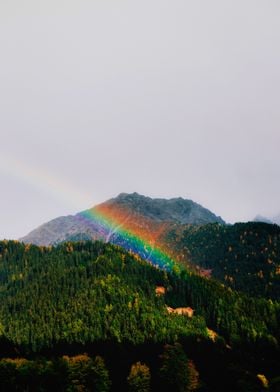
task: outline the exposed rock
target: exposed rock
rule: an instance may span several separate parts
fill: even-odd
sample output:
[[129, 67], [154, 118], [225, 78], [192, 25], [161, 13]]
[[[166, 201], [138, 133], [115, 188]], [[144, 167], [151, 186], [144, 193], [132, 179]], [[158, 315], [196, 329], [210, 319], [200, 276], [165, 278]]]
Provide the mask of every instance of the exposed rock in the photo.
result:
[[168, 313], [176, 314], [185, 316], [192, 317], [194, 312], [194, 310], [190, 307], [184, 307], [174, 308], [166, 306]]
[[125, 206], [126, 209], [130, 209], [135, 211], [139, 214], [150, 218], [155, 221], [162, 222], [169, 222], [185, 224], [204, 224], [217, 222], [218, 223], [225, 224], [222, 218], [214, 214], [209, 210], [196, 203], [191, 200], [180, 198], [165, 199], [161, 198], [152, 198], [141, 195], [137, 193], [128, 194], [122, 193], [117, 197], [105, 202], [109, 205], [112, 204], [120, 206], [120, 207]]
[[[118, 217], [118, 224], [122, 225], [128, 220], [133, 221], [134, 229], [138, 226], [142, 231], [149, 230], [152, 225], [156, 225], [158, 229], [161, 224], [171, 223], [176, 224], [193, 224], [198, 225], [216, 222], [223, 224], [225, 223], [222, 219], [203, 207], [193, 201], [180, 198], [166, 199], [145, 197], [136, 193], [129, 194], [121, 193], [118, 197], [111, 199], [106, 202], [94, 207], [90, 210], [79, 213], [73, 216], [60, 217], [42, 225], [28, 234], [20, 240], [26, 243], [31, 243], [39, 245], [50, 245], [65, 241], [84, 239], [98, 239], [107, 241], [111, 241], [112, 234], [114, 235], [117, 224], [115, 226], [112, 218], [112, 225], [111, 230], [95, 219], [97, 211], [101, 212], [105, 211], [110, 214], [113, 210], [113, 218], [119, 212], [122, 218]], [[84, 218], [88, 211], [93, 218], [91, 221]]]
[[165, 295], [166, 291], [165, 287], [161, 286], [157, 286], [155, 290], [155, 292], [157, 296], [161, 296]]

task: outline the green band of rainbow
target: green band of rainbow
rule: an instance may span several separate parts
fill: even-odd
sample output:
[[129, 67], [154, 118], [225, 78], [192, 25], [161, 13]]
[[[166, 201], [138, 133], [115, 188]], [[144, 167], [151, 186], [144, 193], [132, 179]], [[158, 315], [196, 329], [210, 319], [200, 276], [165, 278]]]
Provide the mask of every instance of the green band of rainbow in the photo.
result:
[[158, 268], [170, 270], [174, 268], [175, 264], [178, 266], [169, 255], [157, 246], [153, 246], [145, 239], [140, 236], [133, 233], [130, 229], [125, 226], [125, 223], [117, 221], [117, 219], [96, 209], [91, 209], [78, 214], [80, 219], [82, 219], [88, 225], [95, 229], [106, 241], [118, 245], [148, 261]]

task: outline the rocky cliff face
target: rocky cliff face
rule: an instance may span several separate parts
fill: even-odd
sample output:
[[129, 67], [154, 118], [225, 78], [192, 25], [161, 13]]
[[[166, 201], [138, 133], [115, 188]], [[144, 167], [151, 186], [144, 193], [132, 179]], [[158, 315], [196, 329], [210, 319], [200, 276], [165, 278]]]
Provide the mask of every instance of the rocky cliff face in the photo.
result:
[[145, 231], [150, 231], [158, 232], [161, 226], [165, 228], [169, 224], [189, 224], [200, 225], [217, 222], [223, 224], [225, 223], [222, 219], [200, 205], [190, 200], [186, 200], [181, 198], [165, 199], [145, 197], [136, 193], [129, 194], [121, 193], [120, 195], [88, 210], [77, 214], [73, 216], [60, 217], [44, 224], [31, 232], [20, 240], [27, 243], [33, 243], [39, 245], [52, 245], [66, 240], [85, 239], [98, 239], [108, 241], [112, 235], [119, 227], [123, 227], [127, 230], [141, 230], [143, 236]]

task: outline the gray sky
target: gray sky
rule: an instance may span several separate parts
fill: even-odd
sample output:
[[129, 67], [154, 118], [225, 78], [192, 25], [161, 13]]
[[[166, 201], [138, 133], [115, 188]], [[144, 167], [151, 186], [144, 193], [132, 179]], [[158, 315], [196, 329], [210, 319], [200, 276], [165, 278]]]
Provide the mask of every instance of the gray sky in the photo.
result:
[[195, 200], [230, 222], [249, 220], [258, 213], [270, 216], [280, 212], [280, 22], [280, 0], [168, 0], [44, 0], [2, 0], [0, 4], [0, 170], [1, 192], [0, 215], [0, 238], [17, 238], [51, 218], [80, 211], [120, 193], [136, 191], [149, 196], [171, 197], [180, 196]]

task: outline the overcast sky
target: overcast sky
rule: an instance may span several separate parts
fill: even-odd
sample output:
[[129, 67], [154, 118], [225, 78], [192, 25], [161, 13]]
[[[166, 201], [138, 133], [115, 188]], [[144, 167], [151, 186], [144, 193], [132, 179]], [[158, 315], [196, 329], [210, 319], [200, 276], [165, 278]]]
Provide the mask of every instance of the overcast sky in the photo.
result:
[[251, 220], [257, 213], [272, 216], [280, 213], [280, 4], [279, 0], [88, 0], [1, 0], [0, 5], [0, 166], [1, 201], [0, 206], [0, 238], [18, 238], [39, 225], [57, 216], [75, 213], [123, 192], [137, 192], [154, 197], [181, 197], [193, 199], [230, 222]]

